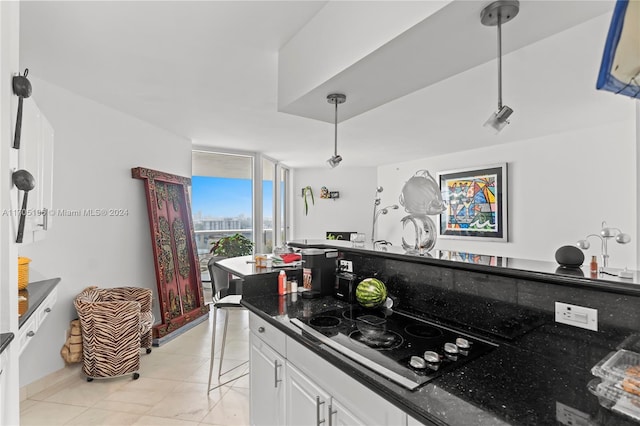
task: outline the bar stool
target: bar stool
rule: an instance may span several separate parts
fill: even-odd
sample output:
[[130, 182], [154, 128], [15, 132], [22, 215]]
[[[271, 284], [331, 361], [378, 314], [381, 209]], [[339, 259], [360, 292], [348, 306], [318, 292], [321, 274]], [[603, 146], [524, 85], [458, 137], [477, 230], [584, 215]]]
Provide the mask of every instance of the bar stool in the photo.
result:
[[224, 318], [223, 333], [220, 360], [218, 374], [218, 383], [222, 376], [248, 363], [248, 360], [222, 373], [222, 368], [226, 339], [229, 313], [233, 310], [247, 310], [240, 303], [242, 295], [225, 295], [229, 287], [229, 273], [218, 267], [213, 263], [220, 258], [211, 258], [207, 264], [214, 289], [212, 308], [213, 310], [213, 326], [211, 346], [211, 353], [208, 386], [208, 393], [212, 390], [238, 379], [248, 374], [246, 373], [212, 387], [211, 386], [214, 360], [217, 319], [218, 310], [225, 310]]

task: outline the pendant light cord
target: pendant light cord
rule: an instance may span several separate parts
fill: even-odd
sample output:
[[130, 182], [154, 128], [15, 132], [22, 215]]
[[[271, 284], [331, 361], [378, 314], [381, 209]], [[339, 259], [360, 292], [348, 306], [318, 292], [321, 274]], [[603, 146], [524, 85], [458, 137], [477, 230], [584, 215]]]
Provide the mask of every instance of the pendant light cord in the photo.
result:
[[501, 34], [501, 24], [502, 18], [500, 12], [498, 12], [497, 27], [497, 35], [498, 41], [497, 46], [498, 46], [497, 50], [498, 58], [498, 112], [502, 109], [502, 57]]
[[338, 98], [334, 99], [335, 108], [334, 127], [334, 142], [335, 140], [334, 147], [334, 156], [337, 156], [337, 131], [338, 111]]

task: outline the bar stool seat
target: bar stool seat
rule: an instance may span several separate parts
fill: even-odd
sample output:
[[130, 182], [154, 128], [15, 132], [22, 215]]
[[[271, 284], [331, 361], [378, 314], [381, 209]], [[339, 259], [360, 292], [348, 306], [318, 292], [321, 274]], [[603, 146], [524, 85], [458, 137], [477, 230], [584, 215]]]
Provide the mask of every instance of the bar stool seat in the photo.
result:
[[[214, 294], [212, 306], [213, 312], [213, 324], [211, 346], [210, 362], [208, 386], [208, 393], [212, 390], [238, 379], [248, 374], [247, 372], [224, 382], [220, 383], [221, 377], [248, 363], [248, 360], [224, 372], [222, 370], [228, 323], [228, 317], [231, 310], [247, 310], [240, 303], [242, 295], [223, 295], [229, 288], [229, 274], [214, 264], [217, 258], [212, 258], [208, 263], [208, 267], [214, 287]], [[225, 314], [223, 318], [223, 333], [219, 366], [218, 373], [218, 385], [211, 387], [212, 380], [215, 349], [218, 310], [223, 310]]]

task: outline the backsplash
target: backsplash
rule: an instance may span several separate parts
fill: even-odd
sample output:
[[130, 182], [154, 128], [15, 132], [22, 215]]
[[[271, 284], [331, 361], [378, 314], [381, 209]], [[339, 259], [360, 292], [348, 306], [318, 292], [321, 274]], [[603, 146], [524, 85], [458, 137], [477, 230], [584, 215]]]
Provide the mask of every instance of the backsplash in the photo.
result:
[[484, 316], [491, 314], [500, 317], [493, 322], [507, 321], [511, 318], [535, 322], [538, 317], [545, 316], [553, 318], [556, 301], [578, 305], [597, 309], [600, 330], [609, 327], [640, 330], [640, 297], [636, 296], [534, 280], [507, 277], [487, 273], [374, 256], [367, 256], [345, 251], [342, 258], [353, 261], [354, 272], [361, 277], [376, 276], [386, 283], [391, 296], [397, 297], [400, 304], [410, 305], [411, 309], [432, 313], [437, 316], [456, 317], [462, 322], [480, 320], [474, 310], [479, 308]]

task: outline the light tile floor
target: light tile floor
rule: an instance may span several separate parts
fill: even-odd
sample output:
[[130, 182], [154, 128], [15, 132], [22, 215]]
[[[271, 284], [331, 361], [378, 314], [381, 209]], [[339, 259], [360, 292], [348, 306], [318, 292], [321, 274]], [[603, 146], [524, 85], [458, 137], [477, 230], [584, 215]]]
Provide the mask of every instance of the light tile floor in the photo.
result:
[[[153, 349], [149, 356], [141, 352], [140, 379], [133, 381], [130, 376], [88, 382], [78, 367], [78, 374], [27, 399], [21, 403], [21, 425], [152, 425], [156, 426], [192, 425], [249, 425], [249, 380], [246, 376], [212, 391], [207, 396], [207, 386], [210, 356], [210, 339], [213, 323], [211, 313], [209, 320], [200, 324], [169, 342]], [[223, 371], [248, 360], [248, 311], [235, 311], [230, 314]], [[222, 335], [222, 322], [218, 322], [216, 352], [214, 359], [214, 381], [216, 381]], [[248, 371], [248, 364], [228, 374], [240, 374]]]

